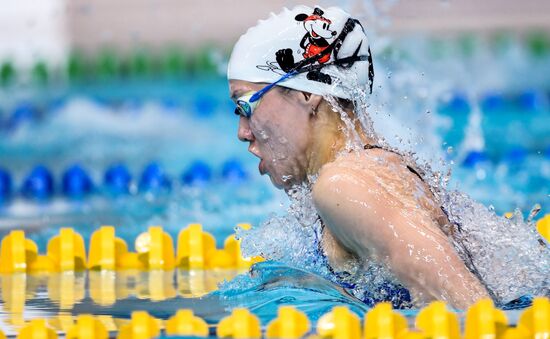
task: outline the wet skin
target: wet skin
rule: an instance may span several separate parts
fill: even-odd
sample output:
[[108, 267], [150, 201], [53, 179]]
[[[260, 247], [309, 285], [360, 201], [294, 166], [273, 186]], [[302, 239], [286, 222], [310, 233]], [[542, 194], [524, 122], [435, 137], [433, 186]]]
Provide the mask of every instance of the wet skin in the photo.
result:
[[[344, 269], [350, 260], [374, 260], [385, 262], [395, 275], [411, 292], [417, 302], [425, 302], [436, 299], [444, 300], [454, 307], [464, 309], [482, 297], [488, 297], [487, 291], [460, 259], [443, 230], [451, 229], [448, 220], [426, 184], [417, 176], [409, 170], [401, 157], [394, 153], [380, 149], [360, 150], [347, 152], [325, 162], [316, 159], [321, 153], [316, 147], [316, 140], [333, 138], [333, 134], [325, 134], [314, 112], [321, 105], [322, 97], [297, 91], [283, 92], [278, 88], [266, 94], [250, 119], [240, 116], [238, 136], [241, 141], [249, 143], [249, 151], [261, 159], [259, 169], [262, 174], [268, 174], [276, 187], [287, 190], [293, 186], [307, 180], [315, 162], [324, 164], [316, 171], [319, 175], [312, 188], [314, 204], [326, 228], [323, 237], [323, 247], [334, 270]], [[234, 99], [249, 91], [261, 89], [264, 85], [238, 80], [230, 80], [230, 92]]]

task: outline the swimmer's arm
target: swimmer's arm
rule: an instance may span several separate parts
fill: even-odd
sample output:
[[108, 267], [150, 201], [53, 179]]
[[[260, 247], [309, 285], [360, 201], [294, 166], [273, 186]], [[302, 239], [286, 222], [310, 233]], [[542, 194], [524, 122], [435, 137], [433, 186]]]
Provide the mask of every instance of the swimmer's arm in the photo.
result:
[[[314, 202], [322, 219], [340, 244], [353, 253], [364, 259], [375, 257], [386, 262], [400, 281], [421, 299], [443, 299], [456, 308], [464, 309], [480, 298], [489, 296], [479, 281], [466, 267], [437, 225], [424, 210], [406, 209], [402, 203], [403, 199], [411, 199], [410, 194], [389, 193], [379, 186], [374, 179], [337, 167], [329, 167], [322, 171], [313, 189]], [[400, 180], [408, 180], [404, 177]]]

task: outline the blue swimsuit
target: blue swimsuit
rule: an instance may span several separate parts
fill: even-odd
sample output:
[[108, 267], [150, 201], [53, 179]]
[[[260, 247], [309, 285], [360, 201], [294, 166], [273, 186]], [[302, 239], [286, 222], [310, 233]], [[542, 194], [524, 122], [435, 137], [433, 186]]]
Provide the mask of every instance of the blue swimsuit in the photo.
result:
[[[376, 303], [385, 301], [391, 302], [394, 308], [409, 308], [413, 306], [410, 293], [404, 286], [393, 279], [384, 280], [379, 278], [376, 270], [366, 271], [364, 275], [373, 278], [366, 280], [369, 286], [362, 286], [366, 281], [356, 283], [360, 278], [349, 272], [336, 272], [330, 265], [321, 245], [322, 233], [324, 226], [319, 216], [319, 226], [315, 230], [315, 237], [317, 257], [320, 265], [326, 267], [329, 274], [328, 278], [361, 300], [367, 305], [372, 306]], [[483, 278], [474, 265], [475, 261], [467, 249], [461, 251], [462, 253], [464, 262], [469, 269], [485, 286], [498, 305], [504, 308], [521, 308], [529, 305], [531, 298], [523, 296], [511, 301], [502, 301], [497, 298], [490, 287]], [[459, 233], [463, 232], [464, 225], [453, 220], [444, 206], [440, 206], [447, 219], [455, 226], [454, 230]], [[416, 175], [423, 181], [422, 177], [412, 166], [406, 166], [410, 171]], [[375, 145], [366, 145], [364, 149], [379, 148], [383, 148]], [[543, 294], [548, 294], [548, 287]]]
[[329, 279], [343, 288], [369, 306], [373, 306], [379, 302], [391, 302], [394, 308], [408, 308], [412, 306], [412, 301], [409, 291], [401, 284], [386, 280], [377, 285], [375, 290], [371, 289], [360, 288], [359, 284], [353, 282], [352, 274], [347, 272], [336, 272], [331, 266], [322, 248], [321, 242], [322, 234], [324, 227], [321, 221], [321, 227], [317, 228], [315, 232], [315, 239], [318, 264], [323, 265], [330, 274]]
[[[315, 231], [318, 256], [321, 264], [325, 266], [331, 275], [331, 280], [361, 300], [367, 305], [372, 306], [379, 302], [391, 302], [394, 308], [408, 308], [412, 306], [411, 296], [408, 290], [402, 285], [397, 282], [386, 280], [376, 285], [376, 290], [368, 289], [362, 289], [355, 283], [351, 282], [351, 274], [346, 272], [336, 272], [330, 265], [321, 245], [322, 232], [324, 228], [321, 220], [321, 225], [320, 229]], [[364, 149], [380, 148], [385, 149], [377, 145], [365, 145]], [[412, 167], [407, 166], [410, 171], [422, 179], [422, 177]]]

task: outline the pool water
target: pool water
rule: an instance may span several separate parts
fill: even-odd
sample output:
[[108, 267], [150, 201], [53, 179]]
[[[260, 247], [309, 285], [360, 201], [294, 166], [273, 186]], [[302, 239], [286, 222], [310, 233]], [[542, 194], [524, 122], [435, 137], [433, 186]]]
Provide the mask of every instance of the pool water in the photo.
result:
[[[106, 224], [131, 224], [137, 226], [125, 230], [129, 239], [145, 226], [156, 222], [175, 232], [181, 227], [181, 220], [201, 221], [209, 231], [227, 230], [239, 222], [260, 223], [268, 213], [284, 211], [284, 194], [273, 189], [267, 178], [258, 176], [256, 160], [236, 138], [237, 120], [232, 112], [234, 108], [228, 99], [226, 82], [222, 77], [185, 82], [163, 87], [166, 93], [176, 93], [180, 96], [170, 102], [154, 93], [157, 83], [143, 83], [131, 86], [126, 93], [114, 84], [112, 93], [103, 87], [70, 92], [53, 108], [42, 108], [41, 115], [24, 118], [13, 127], [3, 129], [0, 143], [1, 165], [12, 177], [12, 198], [2, 202], [0, 227], [42, 228], [41, 232], [56, 232], [55, 224], [90, 227]], [[440, 105], [434, 115], [439, 122], [432, 127], [440, 142], [437, 156], [443, 156], [452, 166], [451, 186], [467, 192], [480, 202], [493, 205], [499, 215], [517, 208], [526, 213], [537, 203], [542, 204], [544, 213], [548, 207], [548, 188], [550, 184], [550, 126], [546, 123], [550, 118], [548, 105], [536, 108], [517, 105], [522, 94], [499, 98], [501, 106], [484, 112], [479, 128], [483, 134], [484, 146], [483, 150], [461, 151], [469, 124], [468, 102], [458, 93]], [[51, 172], [54, 182], [54, 192], [51, 198], [41, 201], [25, 199], [18, 191], [33, 168], [41, 164]], [[93, 193], [84, 197], [70, 197], [62, 192], [62, 178], [65, 171], [75, 164], [81, 167], [92, 180]], [[123, 165], [130, 174], [129, 194], [114, 197], [104, 183], [104, 176], [112, 165]], [[152, 164], [159, 167], [171, 185], [170, 189], [155, 193], [139, 187], [146, 167]], [[99, 100], [96, 93], [99, 89], [111, 93], [111, 98]], [[197, 175], [207, 175], [199, 184], [188, 184]], [[53, 222], [44, 224], [40, 219], [47, 215]], [[137, 103], [132, 97], [141, 98]]]
[[[236, 138], [237, 120], [228, 97], [227, 81], [222, 77], [195, 77], [175, 81], [146, 80], [102, 83], [69, 87], [30, 89], [15, 88], [0, 90], [0, 167], [11, 176], [11, 193], [0, 196], [0, 232], [3, 237], [11, 229], [24, 229], [27, 237], [34, 240], [43, 254], [48, 239], [57, 234], [61, 227], [72, 226], [88, 243], [92, 232], [102, 225], [114, 225], [118, 235], [132, 247], [134, 239], [151, 225], [160, 225], [174, 238], [186, 224], [198, 222], [221, 243], [241, 221], [258, 225], [274, 213], [285, 213], [288, 203], [284, 193], [274, 189], [268, 178], [259, 176], [256, 160]], [[496, 213], [501, 215], [518, 207], [525, 217], [535, 204], [541, 204], [541, 215], [550, 212], [550, 131], [549, 78], [533, 77], [532, 83], [514, 84], [504, 82], [490, 88], [491, 82], [474, 89], [460, 88], [462, 81], [439, 87], [430, 95], [431, 88], [425, 84], [448, 59], [434, 63], [432, 75], [425, 64], [382, 53], [379, 69], [381, 93], [374, 97], [372, 115], [375, 127], [390, 143], [416, 149], [421, 159], [429, 159], [437, 168], [442, 158], [453, 171], [450, 185], [468, 193], [478, 201], [493, 206]], [[346, 305], [360, 314], [369, 308], [342, 289], [312, 273], [274, 262], [255, 265], [252, 275], [240, 275], [234, 271], [203, 272], [200, 279], [180, 270], [151, 277], [153, 273], [140, 272], [125, 280], [120, 273], [99, 277], [93, 272], [73, 276], [25, 277], [6, 275], [1, 276], [5, 322], [4, 329], [19, 328], [22, 319], [86, 313], [109, 315], [113, 318], [128, 318], [132, 310], [145, 309], [153, 316], [164, 318], [187, 306], [214, 325], [234, 306], [247, 307], [261, 318], [263, 325], [273, 318], [279, 305], [290, 304], [304, 311], [313, 321], [336, 305]], [[39, 164], [52, 174], [52, 190], [44, 196], [32, 189], [25, 191], [24, 184], [33, 168]], [[63, 177], [67, 169], [76, 164], [90, 178], [89, 189], [78, 195], [64, 187]], [[114, 164], [124, 167], [129, 175], [122, 192], [105, 175]], [[63, 299], [58, 286], [70, 286], [79, 297]], [[488, 70], [497, 73], [504, 66], [491, 64]], [[417, 92], [410, 92], [410, 77], [417, 83]], [[413, 70], [404, 71], [409, 62], [413, 63]], [[450, 58], [454, 64], [460, 64], [459, 58]], [[394, 94], [392, 101], [387, 98], [388, 91]], [[540, 69], [534, 68], [530, 74], [538, 74]], [[16, 295], [26, 295], [26, 303]], [[443, 73], [451, 77], [456, 70]], [[547, 60], [539, 67], [546, 70]], [[414, 315], [415, 309], [404, 313]]]

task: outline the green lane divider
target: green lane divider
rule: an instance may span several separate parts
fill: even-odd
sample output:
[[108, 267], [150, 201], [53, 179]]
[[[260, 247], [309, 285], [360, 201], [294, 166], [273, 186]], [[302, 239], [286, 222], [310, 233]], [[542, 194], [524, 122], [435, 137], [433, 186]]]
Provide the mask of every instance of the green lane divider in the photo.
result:
[[[0, 87], [8, 86], [22, 79], [30, 78], [34, 84], [45, 85], [57, 79], [66, 79], [70, 82], [103, 81], [110, 81], [118, 79], [178, 78], [187, 74], [208, 75], [224, 74], [222, 65], [228, 60], [230, 50], [211, 45], [206, 45], [189, 50], [184, 47], [171, 45], [158, 49], [140, 47], [126, 52], [118, 51], [113, 47], [106, 47], [92, 53], [79, 50], [74, 50], [69, 54], [65, 65], [53, 67], [46, 60], [38, 59], [29, 69], [19, 70], [14, 61], [9, 59], [0, 60]], [[425, 45], [426, 58], [436, 60], [447, 58], [471, 58], [483, 48], [498, 56], [516, 45], [523, 48], [527, 54], [542, 60], [550, 54], [550, 33], [542, 31], [532, 31], [523, 35], [506, 32], [497, 32], [487, 36], [480, 36], [469, 33], [458, 34], [452, 39], [435, 36], [431, 37]], [[383, 60], [407, 60], [411, 58], [411, 51], [399, 46], [399, 39], [396, 43], [388, 45], [384, 49], [377, 51], [376, 58]]]
[[0, 72], [0, 82], [2, 86], [6, 86], [12, 84], [16, 77], [16, 71], [11, 61], [6, 61], [1, 65]]
[[531, 32], [527, 37], [527, 44], [528, 48], [532, 55], [539, 57], [544, 57], [548, 55], [550, 50], [550, 39], [547, 33], [541, 32]]

